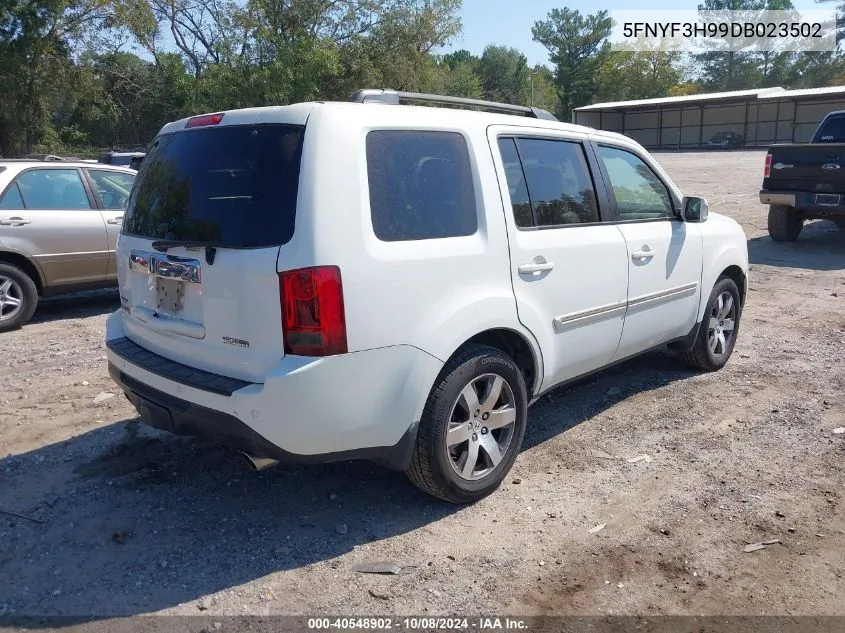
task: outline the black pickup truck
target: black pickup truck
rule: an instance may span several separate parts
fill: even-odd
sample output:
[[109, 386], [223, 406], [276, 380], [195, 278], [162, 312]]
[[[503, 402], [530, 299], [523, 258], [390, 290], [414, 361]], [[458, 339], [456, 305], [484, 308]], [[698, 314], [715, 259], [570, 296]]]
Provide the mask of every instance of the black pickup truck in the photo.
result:
[[801, 232], [805, 220], [824, 219], [834, 222], [841, 230], [845, 230], [845, 110], [828, 113], [820, 124], [809, 144], [778, 144], [770, 146], [765, 161], [764, 180], [759, 196], [761, 202], [770, 205], [768, 217], [768, 230], [772, 239], [778, 241], [795, 241]]

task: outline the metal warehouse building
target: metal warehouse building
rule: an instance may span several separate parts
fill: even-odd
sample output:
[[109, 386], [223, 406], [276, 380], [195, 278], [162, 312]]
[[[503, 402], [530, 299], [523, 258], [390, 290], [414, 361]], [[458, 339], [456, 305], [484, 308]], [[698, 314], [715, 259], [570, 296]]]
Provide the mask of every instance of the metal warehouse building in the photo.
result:
[[573, 111], [573, 122], [595, 128], [622, 133], [633, 138], [647, 148], [660, 149], [699, 148], [719, 132], [733, 132], [743, 135], [746, 146], [765, 146], [778, 142], [807, 142], [824, 116], [833, 110], [845, 110], [845, 86], [797, 90], [786, 90], [781, 87], [598, 104], [578, 108]]

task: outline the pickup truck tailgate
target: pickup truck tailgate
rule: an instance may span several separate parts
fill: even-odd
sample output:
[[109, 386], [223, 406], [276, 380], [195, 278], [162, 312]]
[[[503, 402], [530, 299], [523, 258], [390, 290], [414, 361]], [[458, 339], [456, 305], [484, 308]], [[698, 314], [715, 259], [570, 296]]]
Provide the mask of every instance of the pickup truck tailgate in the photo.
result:
[[764, 178], [763, 189], [770, 191], [795, 191], [821, 193], [845, 193], [845, 144], [790, 144], [774, 145], [769, 148], [770, 162], [769, 175]]

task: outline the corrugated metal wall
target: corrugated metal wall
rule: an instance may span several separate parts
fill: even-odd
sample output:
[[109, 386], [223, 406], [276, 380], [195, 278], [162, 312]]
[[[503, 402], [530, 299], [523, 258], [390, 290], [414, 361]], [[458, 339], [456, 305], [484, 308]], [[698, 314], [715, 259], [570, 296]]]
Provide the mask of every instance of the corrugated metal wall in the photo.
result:
[[591, 127], [626, 134], [648, 148], [679, 149], [698, 149], [717, 133], [731, 131], [744, 135], [747, 146], [765, 146], [778, 142], [807, 142], [824, 116], [831, 111], [845, 109], [845, 94], [840, 99], [819, 101], [818, 97], [786, 99], [768, 99], [744, 98], [730, 102], [690, 104], [643, 107], [631, 107], [621, 110], [575, 112], [575, 123]]

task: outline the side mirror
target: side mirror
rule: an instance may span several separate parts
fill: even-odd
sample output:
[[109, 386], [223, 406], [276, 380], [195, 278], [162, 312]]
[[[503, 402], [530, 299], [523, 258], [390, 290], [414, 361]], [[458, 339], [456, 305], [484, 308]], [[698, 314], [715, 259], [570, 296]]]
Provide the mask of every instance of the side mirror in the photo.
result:
[[684, 221], [694, 223], [699, 223], [703, 222], [707, 219], [709, 211], [708, 203], [705, 199], [698, 197], [684, 197], [682, 201], [682, 212]]

